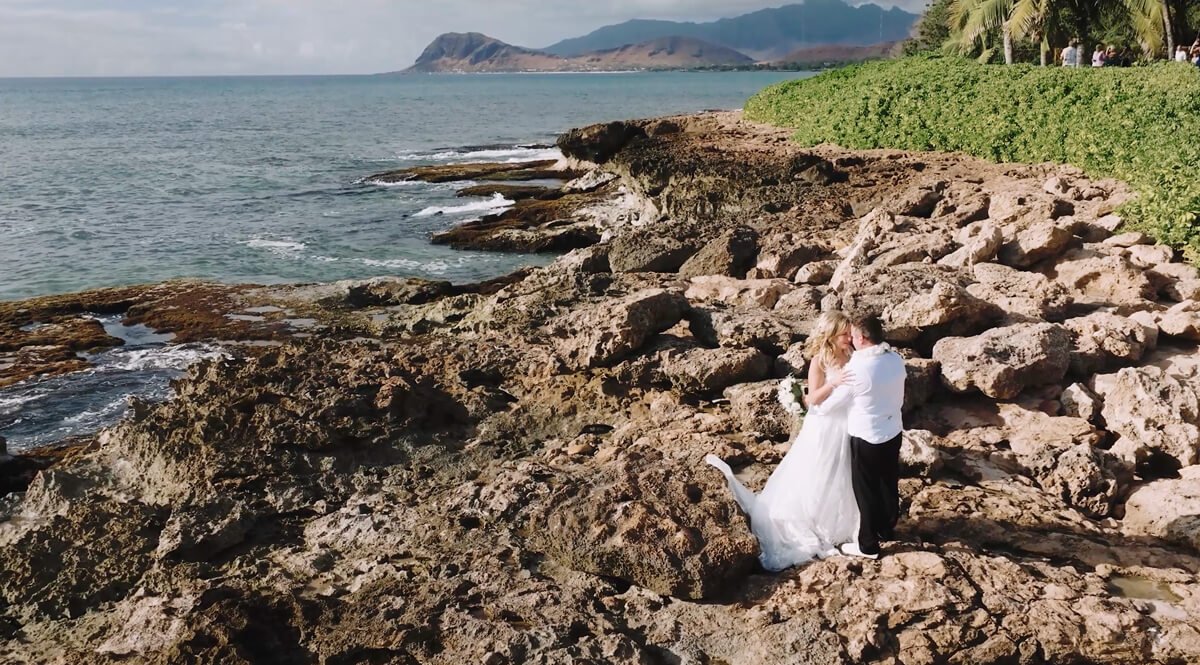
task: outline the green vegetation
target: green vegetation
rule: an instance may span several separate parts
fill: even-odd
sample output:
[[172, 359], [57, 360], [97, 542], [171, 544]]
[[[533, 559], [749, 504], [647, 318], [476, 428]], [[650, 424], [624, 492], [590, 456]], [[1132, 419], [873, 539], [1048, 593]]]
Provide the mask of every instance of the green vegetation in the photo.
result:
[[827, 142], [855, 149], [882, 148], [964, 152], [990, 160], [1032, 163], [1047, 161], [1075, 164], [1094, 177], [1116, 177], [1133, 185], [1141, 195], [1121, 211], [1128, 221], [1167, 244], [1187, 250], [1193, 260], [1200, 256], [1200, 106], [1200, 75], [1193, 66], [1174, 63], [1135, 68], [1044, 68], [1025, 65], [989, 66], [957, 58], [917, 57], [851, 66], [807, 79], [777, 84], [757, 94], [745, 105], [748, 118], [796, 129], [794, 139], [807, 146]]

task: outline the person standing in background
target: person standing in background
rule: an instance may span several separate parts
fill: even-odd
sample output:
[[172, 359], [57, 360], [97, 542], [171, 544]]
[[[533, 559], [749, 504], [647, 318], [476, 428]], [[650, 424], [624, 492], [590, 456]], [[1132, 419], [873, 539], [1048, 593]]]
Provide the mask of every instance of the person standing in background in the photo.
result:
[[1078, 39], [1072, 39], [1067, 48], [1063, 49], [1061, 56], [1061, 63], [1063, 67], [1080, 67], [1081, 52]]
[[1102, 44], [1097, 44], [1092, 55], [1092, 67], [1102, 67], [1104, 64], [1104, 48]]

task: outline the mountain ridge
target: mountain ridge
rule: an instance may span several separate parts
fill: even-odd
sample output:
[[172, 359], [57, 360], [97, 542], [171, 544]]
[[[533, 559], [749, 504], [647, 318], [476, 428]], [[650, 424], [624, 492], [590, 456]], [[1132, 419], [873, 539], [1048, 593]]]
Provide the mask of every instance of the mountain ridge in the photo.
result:
[[665, 36], [690, 37], [735, 50], [761, 61], [776, 60], [803, 47], [837, 45], [863, 46], [906, 39], [919, 16], [896, 8], [885, 10], [873, 3], [852, 7], [841, 0], [807, 0], [801, 3], [766, 9], [709, 22], [683, 22], [637, 19], [602, 27], [583, 36], [560, 41], [539, 50], [547, 53], [568, 57], [591, 51], [615, 48], [631, 43], [638, 43]]
[[610, 71], [628, 69], [672, 69], [723, 66], [744, 66], [754, 64], [753, 59], [735, 50], [687, 37], [669, 36], [614, 48], [590, 52], [571, 57], [564, 57], [510, 44], [480, 33], [445, 33], [430, 43], [411, 67], [403, 71], [409, 73], [469, 72], [533, 72]]

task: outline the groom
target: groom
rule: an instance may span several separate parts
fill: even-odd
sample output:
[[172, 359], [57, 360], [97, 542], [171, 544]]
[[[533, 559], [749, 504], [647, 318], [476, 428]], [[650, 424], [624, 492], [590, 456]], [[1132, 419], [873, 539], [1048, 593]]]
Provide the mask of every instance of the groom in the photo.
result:
[[852, 484], [860, 514], [860, 525], [857, 543], [846, 543], [839, 548], [845, 554], [875, 559], [880, 553], [880, 541], [894, 540], [894, 531], [899, 515], [899, 457], [902, 434], [902, 408], [906, 375], [904, 360], [884, 342], [882, 325], [876, 316], [868, 316], [854, 320], [850, 337], [856, 350], [845, 368], [852, 375], [849, 381], [836, 389], [827, 401], [827, 409], [838, 403], [849, 403], [848, 426], [851, 450]]

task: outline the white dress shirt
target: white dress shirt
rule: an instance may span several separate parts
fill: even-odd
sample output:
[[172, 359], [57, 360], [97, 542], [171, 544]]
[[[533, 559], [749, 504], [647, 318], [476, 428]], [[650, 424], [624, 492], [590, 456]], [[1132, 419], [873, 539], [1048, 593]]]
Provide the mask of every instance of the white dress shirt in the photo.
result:
[[856, 351], [844, 368], [853, 374], [852, 381], [839, 386], [821, 406], [822, 412], [833, 412], [848, 403], [848, 432], [850, 436], [859, 438], [873, 444], [886, 443], [902, 432], [902, 409], [906, 376], [904, 360], [885, 343]]

